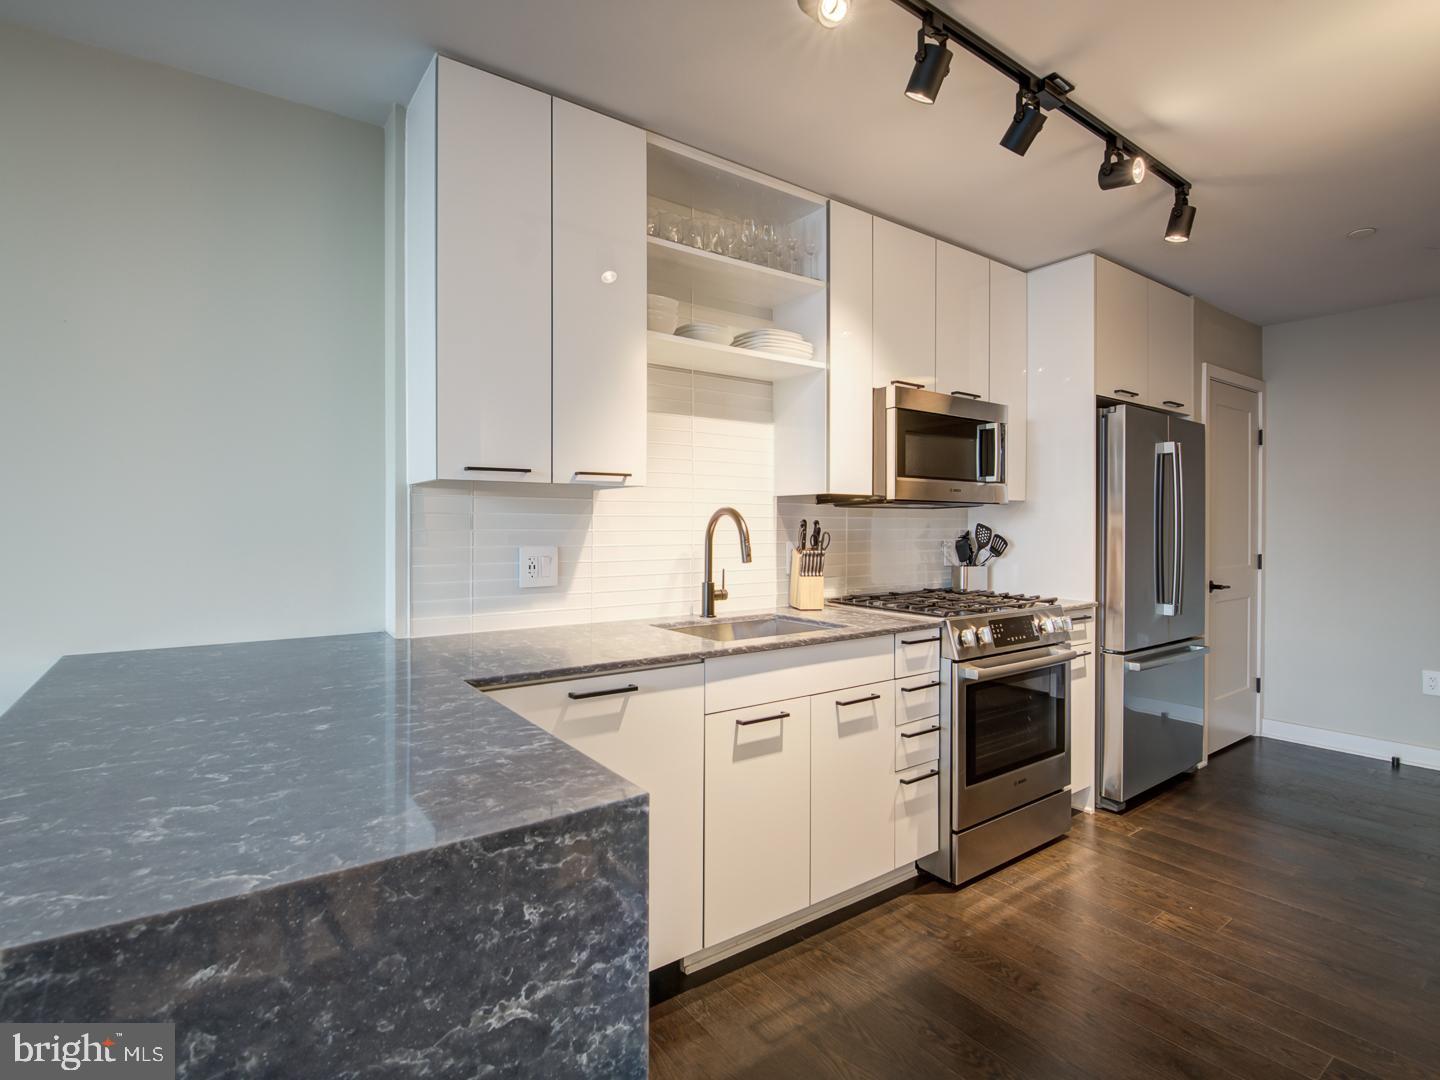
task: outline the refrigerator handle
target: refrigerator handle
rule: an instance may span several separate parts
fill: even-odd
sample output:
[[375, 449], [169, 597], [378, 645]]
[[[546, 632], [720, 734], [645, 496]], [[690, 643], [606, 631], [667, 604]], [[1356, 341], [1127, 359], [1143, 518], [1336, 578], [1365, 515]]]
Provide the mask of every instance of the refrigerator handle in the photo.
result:
[[[1179, 575], [1183, 557], [1181, 493], [1179, 489], [1179, 446], [1173, 441], [1156, 443], [1154, 508], [1155, 518], [1155, 572], [1157, 612], [1163, 616], [1174, 616], [1179, 613], [1180, 593]], [[1163, 499], [1164, 487], [1164, 467], [1168, 457], [1171, 470], [1173, 503], [1170, 526], [1173, 530], [1170, 565], [1171, 583], [1168, 592], [1165, 586], [1165, 520]]]
[[1179, 615], [1183, 608], [1183, 588], [1185, 568], [1185, 550], [1184, 546], [1185, 528], [1184, 515], [1185, 500], [1183, 487], [1182, 444], [1178, 441], [1171, 444], [1173, 448], [1172, 455], [1174, 506], [1174, 537], [1173, 546], [1174, 558], [1172, 588], [1172, 614]]

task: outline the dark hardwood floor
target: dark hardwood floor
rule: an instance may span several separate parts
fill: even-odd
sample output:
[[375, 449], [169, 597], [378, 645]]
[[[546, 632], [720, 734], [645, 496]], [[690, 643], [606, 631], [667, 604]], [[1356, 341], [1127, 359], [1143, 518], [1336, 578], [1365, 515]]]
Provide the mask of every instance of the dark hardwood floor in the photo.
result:
[[1256, 738], [1215, 756], [1208, 767], [1122, 816], [1076, 816], [1070, 836], [960, 891], [932, 882], [659, 1004], [651, 1012], [651, 1076], [668, 1078], [931, 1077], [1231, 1077], [1298, 1078], [1440, 1077], [1440, 773]]

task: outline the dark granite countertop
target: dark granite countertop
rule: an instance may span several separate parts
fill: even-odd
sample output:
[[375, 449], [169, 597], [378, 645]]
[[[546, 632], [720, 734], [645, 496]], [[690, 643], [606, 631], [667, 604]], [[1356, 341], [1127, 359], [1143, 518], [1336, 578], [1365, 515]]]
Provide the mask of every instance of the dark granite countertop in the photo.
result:
[[836, 625], [785, 638], [718, 643], [659, 628], [650, 620], [397, 641], [382, 633], [76, 656], [63, 658], [0, 719], [0, 950], [182, 909], [525, 826], [640, 796], [638, 789], [472, 688], [648, 666], [889, 633], [928, 621], [839, 606], [812, 613], [780, 612]]

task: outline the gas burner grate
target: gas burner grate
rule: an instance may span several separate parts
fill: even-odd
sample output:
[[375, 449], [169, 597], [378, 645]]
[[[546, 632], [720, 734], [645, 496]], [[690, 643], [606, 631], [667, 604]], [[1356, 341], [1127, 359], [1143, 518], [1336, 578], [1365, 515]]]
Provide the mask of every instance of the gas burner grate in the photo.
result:
[[842, 598], [833, 602], [847, 605], [902, 613], [943, 617], [1010, 611], [1055, 604], [1058, 598], [1012, 593], [998, 593], [985, 591], [959, 592], [943, 588], [935, 588], [898, 592], [858, 594]]

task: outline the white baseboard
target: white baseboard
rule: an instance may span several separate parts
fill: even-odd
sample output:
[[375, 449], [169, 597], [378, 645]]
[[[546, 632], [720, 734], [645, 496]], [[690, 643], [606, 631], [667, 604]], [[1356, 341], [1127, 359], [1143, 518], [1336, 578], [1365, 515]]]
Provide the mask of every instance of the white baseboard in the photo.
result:
[[1404, 764], [1440, 770], [1440, 748], [1428, 747], [1385, 740], [1280, 721], [1266, 717], [1263, 721], [1260, 734], [1264, 737], [1383, 760], [1398, 756]]

